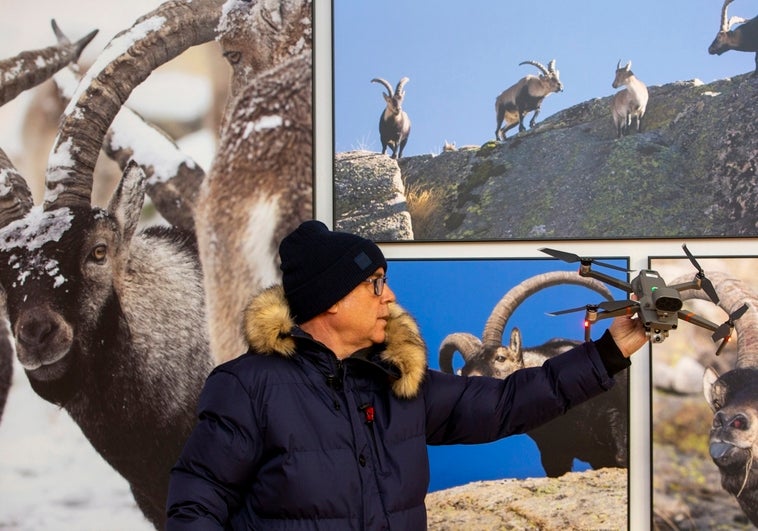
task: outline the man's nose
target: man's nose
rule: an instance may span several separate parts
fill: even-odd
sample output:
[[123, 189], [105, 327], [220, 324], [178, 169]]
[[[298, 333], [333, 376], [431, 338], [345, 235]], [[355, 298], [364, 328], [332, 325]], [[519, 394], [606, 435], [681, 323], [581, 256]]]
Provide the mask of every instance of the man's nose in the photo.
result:
[[394, 293], [390, 287], [386, 284], [385, 284], [383, 292], [383, 302], [396, 302], [396, 298]]

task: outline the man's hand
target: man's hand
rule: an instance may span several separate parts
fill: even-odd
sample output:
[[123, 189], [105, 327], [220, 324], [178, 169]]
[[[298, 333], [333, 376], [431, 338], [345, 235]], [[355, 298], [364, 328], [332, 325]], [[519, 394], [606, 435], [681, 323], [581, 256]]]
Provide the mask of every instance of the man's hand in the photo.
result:
[[635, 315], [625, 315], [614, 318], [609, 328], [609, 331], [619, 349], [625, 357], [629, 357], [636, 352], [648, 341], [643, 324], [640, 321]]

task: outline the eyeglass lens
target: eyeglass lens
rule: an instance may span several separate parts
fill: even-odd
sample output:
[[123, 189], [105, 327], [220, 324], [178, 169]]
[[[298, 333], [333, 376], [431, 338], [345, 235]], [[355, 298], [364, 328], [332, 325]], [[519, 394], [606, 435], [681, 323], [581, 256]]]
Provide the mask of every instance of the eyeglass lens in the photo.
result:
[[376, 296], [381, 296], [386, 280], [386, 276], [381, 277], [377, 277], [368, 280], [373, 283], [374, 292]]

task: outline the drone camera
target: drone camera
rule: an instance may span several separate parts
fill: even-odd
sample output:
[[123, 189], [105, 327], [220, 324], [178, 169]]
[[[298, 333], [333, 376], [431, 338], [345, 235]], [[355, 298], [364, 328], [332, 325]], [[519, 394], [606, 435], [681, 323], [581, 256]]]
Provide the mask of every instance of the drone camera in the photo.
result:
[[683, 304], [679, 294], [676, 290], [666, 287], [661, 287], [652, 291], [652, 298], [654, 306], [658, 311], [668, 312], [673, 313], [677, 312], [682, 308]]
[[665, 340], [668, 335], [668, 330], [663, 330], [655, 329], [649, 331], [650, 340], [654, 343], [661, 343]]

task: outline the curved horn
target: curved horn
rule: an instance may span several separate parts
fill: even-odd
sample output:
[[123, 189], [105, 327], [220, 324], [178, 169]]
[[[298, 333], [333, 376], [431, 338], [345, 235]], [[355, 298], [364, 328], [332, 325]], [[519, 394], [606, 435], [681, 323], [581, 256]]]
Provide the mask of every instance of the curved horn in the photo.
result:
[[33, 200], [31, 192], [26, 182], [10, 161], [4, 151], [0, 148], [0, 230], [12, 222], [23, 217], [30, 211], [33, 206]]
[[0, 106], [12, 100], [22, 92], [35, 86], [45, 81], [58, 71], [72, 62], [77, 61], [83, 49], [97, 34], [98, 30], [93, 31], [75, 43], [71, 43], [61, 31], [53, 19], [51, 23], [58, 40], [57, 45], [37, 50], [23, 52], [12, 58], [0, 61]]
[[[758, 368], [758, 296], [752, 288], [743, 281], [722, 272], [707, 272], [706, 277], [710, 279], [720, 300], [718, 306], [728, 314], [732, 312], [747, 302], [749, 308], [739, 319], [735, 320], [734, 327], [737, 334], [737, 368]], [[710, 301], [708, 295], [702, 290], [685, 290], [681, 292], [682, 300], [701, 299]], [[692, 275], [683, 275], [668, 283], [673, 285], [692, 281]]]
[[136, 21], [132, 27], [116, 35], [88, 72], [66, 110], [48, 165], [44, 209], [48, 210], [62, 206], [89, 205], [92, 187], [92, 175], [105, 134], [112, 121], [134, 88], [147, 78], [154, 69], [172, 59], [190, 47], [210, 41], [215, 38], [223, 0], [170, 0]]
[[482, 343], [479, 338], [469, 333], [458, 332], [450, 334], [443, 339], [439, 349], [439, 364], [442, 371], [452, 374], [454, 372], [452, 362], [455, 352], [460, 352], [466, 363], [481, 350]]
[[[144, 171], [146, 178], [146, 190], [157, 210], [171, 225], [194, 232], [194, 214], [197, 195], [206, 172], [190, 157], [181, 150], [174, 141], [158, 128], [147, 122], [130, 108], [123, 106], [112, 121], [103, 144], [103, 150], [108, 157], [117, 162], [123, 173], [130, 161], [136, 162]], [[61, 98], [69, 102], [81, 80], [77, 69], [70, 67], [56, 74], [54, 78]]]
[[545, 67], [545, 66], [540, 63], [536, 61], [524, 61], [520, 63], [519, 64], [519, 65], [523, 65], [528, 64], [537, 67], [543, 74], [547, 76], [551, 74], [550, 73]]
[[728, 20], [727, 9], [728, 11], [728, 5], [734, 0], [725, 0], [721, 12], [721, 19], [720, 32], [728, 32], [730, 27]]
[[381, 84], [386, 88], [388, 97], [392, 97], [393, 95], [393, 91], [392, 87], [389, 82], [384, 79], [380, 78], [374, 78], [370, 81], [373, 82], [379, 83]]
[[586, 287], [601, 294], [608, 300], [613, 300], [612, 294], [606, 285], [595, 279], [581, 276], [575, 271], [554, 271], [533, 276], [521, 282], [506, 293], [496, 305], [486, 323], [482, 337], [483, 345], [495, 347], [502, 345], [503, 332], [510, 317], [518, 306], [530, 296], [543, 289], [560, 284], [573, 284]]
[[396, 95], [400, 95], [403, 93], [403, 89], [405, 85], [409, 80], [409, 78], [407, 77], [403, 77], [398, 83], [396, 87], [395, 92]]

